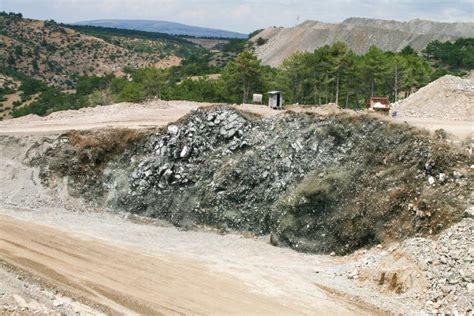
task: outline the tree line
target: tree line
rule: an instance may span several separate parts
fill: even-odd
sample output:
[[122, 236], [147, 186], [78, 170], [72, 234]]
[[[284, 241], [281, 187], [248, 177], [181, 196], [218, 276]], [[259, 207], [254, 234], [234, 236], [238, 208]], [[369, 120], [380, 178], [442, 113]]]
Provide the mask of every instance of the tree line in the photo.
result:
[[431, 80], [432, 71], [428, 63], [412, 49], [408, 46], [399, 53], [384, 52], [374, 46], [364, 55], [359, 56], [355, 54], [343, 43], [336, 43], [330, 46], [324, 46], [311, 53], [298, 53], [285, 60], [278, 75], [278, 80], [283, 90], [291, 102], [303, 104], [321, 104], [333, 102], [345, 107], [358, 108], [363, 107], [371, 96], [388, 96], [392, 101], [396, 101], [400, 97], [406, 97], [412, 92], [427, 84]]
[[[166, 100], [184, 100], [208, 102], [247, 103], [251, 101], [253, 93], [264, 93], [270, 90], [279, 90], [284, 92], [286, 103], [293, 103], [317, 105], [333, 102], [344, 108], [363, 108], [371, 96], [388, 96], [392, 102], [405, 97], [446, 73], [461, 74], [474, 68], [472, 63], [474, 43], [472, 39], [460, 39], [451, 44], [433, 42], [420, 54], [410, 47], [406, 47], [400, 53], [384, 52], [376, 47], [371, 47], [365, 55], [357, 55], [343, 43], [337, 43], [319, 48], [312, 52], [301, 52], [290, 56], [279, 68], [265, 67], [249, 49], [241, 53], [223, 68], [210, 67], [207, 60], [198, 60], [190, 58], [181, 65], [165, 69], [159, 69], [151, 67], [139, 69], [127, 69], [127, 76], [118, 78], [111, 75], [102, 77], [83, 77], [78, 79], [75, 94], [65, 94], [49, 87], [35, 103], [12, 112], [15, 117], [31, 113], [44, 115], [52, 111], [87, 106], [103, 105], [118, 102], [139, 102], [154, 97]], [[220, 73], [219, 79], [210, 79], [206, 76], [214, 73]], [[200, 74], [202, 78], [190, 78]]]

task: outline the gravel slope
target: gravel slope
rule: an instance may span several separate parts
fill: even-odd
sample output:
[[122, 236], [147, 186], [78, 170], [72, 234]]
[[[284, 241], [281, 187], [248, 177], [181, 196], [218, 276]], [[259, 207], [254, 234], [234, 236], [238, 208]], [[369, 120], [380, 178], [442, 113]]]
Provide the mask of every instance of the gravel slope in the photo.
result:
[[254, 42], [260, 37], [268, 40], [266, 44], [256, 47], [256, 53], [265, 65], [278, 66], [288, 57], [298, 51], [306, 51], [310, 52], [325, 45], [330, 45], [339, 41], [345, 42], [357, 54], [365, 54], [372, 44], [385, 51], [399, 51], [408, 45], [420, 52], [431, 40], [438, 40], [442, 42], [455, 40], [460, 37], [474, 37], [474, 23], [441, 23], [429, 21], [417, 20], [406, 22], [358, 18], [350, 18], [338, 24], [308, 21], [294, 27], [286, 28], [269, 27], [252, 38]]
[[405, 99], [393, 104], [391, 110], [392, 113], [397, 111], [397, 116], [401, 118], [428, 119], [446, 121], [467, 121], [474, 122], [474, 80], [464, 79], [450, 75], [446, 75], [430, 83]]

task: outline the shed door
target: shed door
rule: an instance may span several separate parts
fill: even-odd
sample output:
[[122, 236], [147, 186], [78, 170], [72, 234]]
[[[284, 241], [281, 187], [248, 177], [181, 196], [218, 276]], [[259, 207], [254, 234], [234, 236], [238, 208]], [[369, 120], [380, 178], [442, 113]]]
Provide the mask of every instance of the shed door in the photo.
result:
[[273, 108], [277, 106], [277, 101], [275, 97], [275, 95], [270, 95], [269, 100], [269, 105], [272, 109]]

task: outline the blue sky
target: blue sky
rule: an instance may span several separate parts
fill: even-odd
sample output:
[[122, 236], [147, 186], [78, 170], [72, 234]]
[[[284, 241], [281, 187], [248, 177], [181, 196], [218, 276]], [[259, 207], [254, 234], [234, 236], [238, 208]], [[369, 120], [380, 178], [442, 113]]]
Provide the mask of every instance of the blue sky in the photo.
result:
[[74, 22], [83, 20], [102, 19], [146, 19], [174, 21], [194, 25], [218, 28], [247, 33], [257, 29], [269, 26], [292, 26], [296, 24], [298, 16], [300, 22], [307, 20], [318, 20], [326, 22], [340, 22], [346, 18], [354, 16], [399, 20], [404, 21], [417, 18], [451, 22], [456, 21], [474, 22], [474, 0], [336, 0], [228, 0], [0, 0], [0, 11], [7, 11], [20, 12], [27, 17], [41, 19], [52, 19], [62, 22]]

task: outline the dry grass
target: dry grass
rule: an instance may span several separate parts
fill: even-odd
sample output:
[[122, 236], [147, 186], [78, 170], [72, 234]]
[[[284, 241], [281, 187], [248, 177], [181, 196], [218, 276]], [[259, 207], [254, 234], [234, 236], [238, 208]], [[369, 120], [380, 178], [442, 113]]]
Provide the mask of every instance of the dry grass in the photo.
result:
[[71, 131], [64, 134], [73, 146], [80, 149], [98, 148], [105, 149], [109, 149], [113, 148], [117, 150], [124, 150], [132, 142], [142, 139], [145, 135], [149, 134], [149, 130], [123, 129], [111, 129], [107, 130], [77, 131]]

